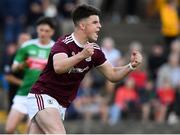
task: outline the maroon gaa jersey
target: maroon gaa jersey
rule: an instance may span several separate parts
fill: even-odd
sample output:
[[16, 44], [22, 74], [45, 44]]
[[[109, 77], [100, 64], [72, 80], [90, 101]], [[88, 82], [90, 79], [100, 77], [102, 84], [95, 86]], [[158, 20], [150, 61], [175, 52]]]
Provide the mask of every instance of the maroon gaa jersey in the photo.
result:
[[65, 53], [70, 57], [74, 55], [83, 50], [83, 46], [75, 40], [73, 32], [72, 34], [58, 39], [58, 40], [52, 48], [48, 59], [48, 62], [45, 68], [37, 81], [33, 86], [30, 92], [30, 93], [41, 94], [47, 94], [54, 98], [58, 101], [58, 103], [64, 107], [68, 107], [73, 100], [76, 96], [78, 88], [81, 82], [85, 75], [90, 69], [94, 67], [99, 66], [105, 62], [106, 60], [104, 53], [103, 53], [98, 45], [94, 45], [94, 54], [90, 57], [83, 60], [76, 65], [72, 68], [67, 73], [59, 74], [56, 73], [53, 67], [53, 55], [59, 53]]

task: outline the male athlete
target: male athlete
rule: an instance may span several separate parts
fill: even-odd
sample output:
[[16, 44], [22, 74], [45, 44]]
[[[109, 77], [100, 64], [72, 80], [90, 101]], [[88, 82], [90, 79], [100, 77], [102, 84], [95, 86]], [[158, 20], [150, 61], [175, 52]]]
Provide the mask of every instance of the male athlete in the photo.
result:
[[38, 38], [36, 39], [30, 40], [25, 42], [19, 49], [16, 55], [12, 66], [12, 70], [14, 71], [23, 69], [24, 70], [24, 74], [23, 81], [16, 94], [13, 100], [13, 104], [12, 106], [7, 120], [5, 129], [6, 133], [14, 133], [18, 124], [19, 124], [24, 117], [27, 113], [27, 111], [26, 98], [32, 86], [38, 78], [40, 74], [44, 68], [47, 63], [47, 62], [51, 47], [54, 45], [54, 41], [51, 40], [52, 35], [53, 37], [55, 27], [51, 18], [40, 18], [37, 23], [37, 28]]
[[52, 48], [49, 56], [48, 63], [39, 78], [33, 86], [29, 94], [27, 99], [28, 103], [28, 113], [30, 117], [31, 121], [29, 133], [49, 133], [62, 133], [62, 134], [66, 133], [62, 121], [64, 118], [66, 109], [72, 102], [76, 96], [77, 91], [80, 84], [85, 75], [91, 68], [96, 67], [109, 81], [116, 82], [120, 80], [137, 67], [142, 61], [142, 55], [138, 52], [134, 52], [131, 56], [131, 61], [128, 65], [121, 67], [113, 67], [106, 59], [103, 53], [100, 48], [96, 43], [101, 26], [99, 18], [99, 10], [93, 7], [86, 5], [81, 5], [76, 7], [72, 15], [75, 28], [73, 33], [59, 38], [58, 40]]

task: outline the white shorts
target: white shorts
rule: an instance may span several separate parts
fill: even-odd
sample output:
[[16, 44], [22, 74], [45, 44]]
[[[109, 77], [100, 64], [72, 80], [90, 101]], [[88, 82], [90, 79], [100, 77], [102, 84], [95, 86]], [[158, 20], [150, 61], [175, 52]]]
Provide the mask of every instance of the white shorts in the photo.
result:
[[14, 109], [24, 114], [27, 114], [27, 106], [26, 102], [27, 100], [27, 96], [14, 95], [16, 96], [13, 98], [13, 102], [12, 109]]
[[44, 94], [35, 94], [29, 93], [27, 97], [27, 104], [28, 114], [31, 120], [37, 113], [38, 112], [48, 107], [52, 107], [58, 109], [61, 119], [64, 120], [65, 116], [65, 114], [66, 108], [65, 108], [60, 105], [59, 104], [56, 99], [55, 99], [48, 95]]

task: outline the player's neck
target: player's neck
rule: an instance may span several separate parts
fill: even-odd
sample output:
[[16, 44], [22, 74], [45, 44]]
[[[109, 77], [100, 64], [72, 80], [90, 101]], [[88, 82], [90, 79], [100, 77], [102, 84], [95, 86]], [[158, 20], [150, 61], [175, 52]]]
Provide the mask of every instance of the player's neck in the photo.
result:
[[42, 45], [46, 45], [49, 44], [50, 40], [51, 39], [39, 39], [39, 43]]
[[82, 32], [78, 30], [75, 30], [74, 32], [74, 36], [75, 38], [80, 44], [85, 45], [88, 41], [88, 40], [85, 34]]

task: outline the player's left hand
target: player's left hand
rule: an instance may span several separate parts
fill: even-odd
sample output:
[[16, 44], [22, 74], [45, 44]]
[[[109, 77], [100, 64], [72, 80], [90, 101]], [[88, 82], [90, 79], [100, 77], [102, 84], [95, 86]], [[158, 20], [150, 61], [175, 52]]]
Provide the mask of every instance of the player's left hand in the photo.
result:
[[134, 51], [133, 53], [132, 51], [131, 58], [131, 64], [133, 68], [137, 68], [142, 62], [143, 58], [141, 53], [138, 51]]

